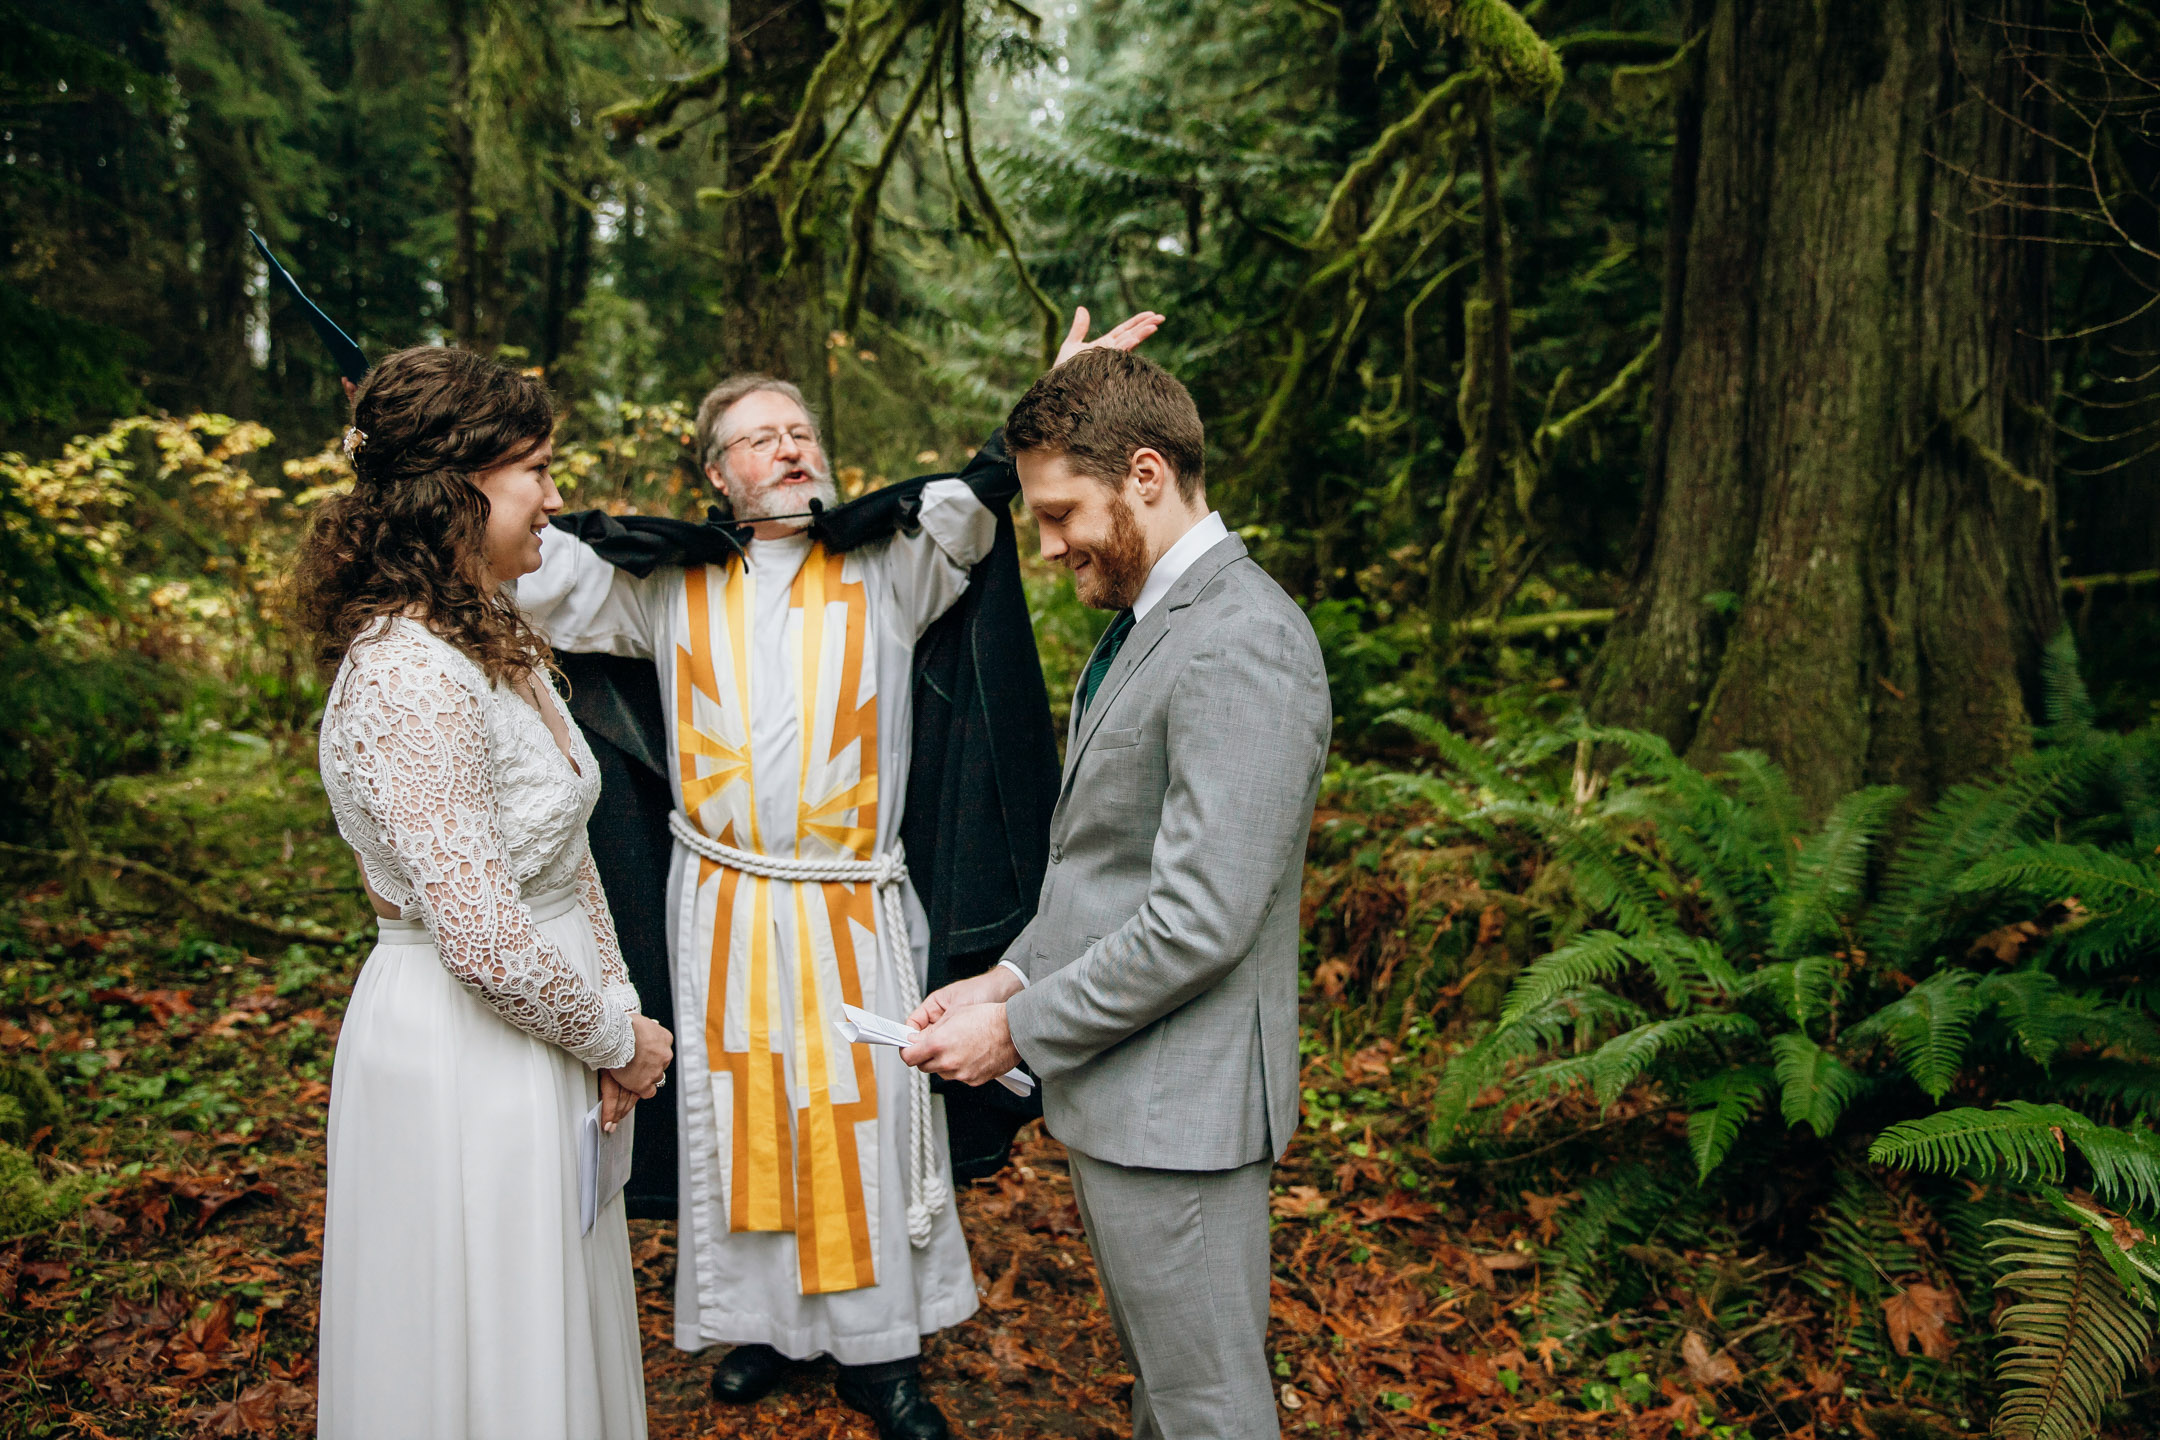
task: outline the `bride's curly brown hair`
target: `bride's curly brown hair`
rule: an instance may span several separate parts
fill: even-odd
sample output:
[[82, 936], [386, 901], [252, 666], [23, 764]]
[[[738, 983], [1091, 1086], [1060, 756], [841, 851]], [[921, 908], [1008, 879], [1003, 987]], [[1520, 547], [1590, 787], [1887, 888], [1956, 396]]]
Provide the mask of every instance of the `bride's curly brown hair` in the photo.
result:
[[353, 426], [362, 437], [352, 455], [356, 478], [350, 492], [324, 502], [300, 546], [292, 589], [293, 608], [326, 671], [335, 668], [362, 632], [381, 615], [414, 614], [475, 661], [492, 681], [516, 680], [548, 664], [549, 651], [503, 590], [488, 584], [483, 544], [490, 505], [474, 478], [481, 472], [525, 457], [551, 436], [555, 413], [542, 383], [465, 350], [419, 346], [389, 356], [372, 369], [355, 394]]

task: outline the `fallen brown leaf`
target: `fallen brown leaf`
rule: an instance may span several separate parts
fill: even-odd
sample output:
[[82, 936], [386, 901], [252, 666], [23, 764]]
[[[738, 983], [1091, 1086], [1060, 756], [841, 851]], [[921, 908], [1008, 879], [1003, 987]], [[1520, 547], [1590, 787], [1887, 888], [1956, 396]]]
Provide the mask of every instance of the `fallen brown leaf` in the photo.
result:
[[1882, 1309], [1893, 1346], [1901, 1356], [1909, 1355], [1916, 1340], [1926, 1358], [1947, 1359], [1956, 1345], [1946, 1326], [1957, 1314], [1956, 1298], [1951, 1293], [1926, 1284], [1912, 1284], [1882, 1302]]
[[1699, 1384], [1712, 1387], [1736, 1383], [1741, 1377], [1737, 1365], [1721, 1352], [1713, 1354], [1701, 1332], [1690, 1330], [1681, 1344], [1682, 1357], [1692, 1378]]

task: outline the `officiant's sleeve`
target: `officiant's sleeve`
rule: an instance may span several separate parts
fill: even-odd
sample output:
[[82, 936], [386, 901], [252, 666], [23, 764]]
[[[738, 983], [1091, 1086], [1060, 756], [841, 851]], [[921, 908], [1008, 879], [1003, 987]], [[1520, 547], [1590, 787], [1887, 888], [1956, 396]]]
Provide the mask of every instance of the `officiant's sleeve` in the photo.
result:
[[[1168, 785], [1153, 846], [1147, 892], [1137, 913], [1071, 963], [1031, 982], [1007, 1002], [1007, 1021], [1018, 1053], [1040, 1079], [1049, 1084], [1213, 987], [1252, 952], [1272, 904], [1299, 904], [1297, 889], [1279, 890], [1284, 875], [1304, 852], [1313, 816], [1307, 796], [1325, 757], [1331, 724], [1324, 675], [1309, 636], [1299, 637], [1285, 618], [1244, 612], [1209, 638], [1174, 684], [1167, 720]], [[1272, 696], [1272, 704], [1226, 703], [1226, 697]]]
[[970, 569], [989, 552], [996, 538], [996, 518], [965, 480], [943, 479], [925, 484], [915, 532], [901, 530], [893, 536], [888, 553], [891, 582], [901, 613], [912, 618], [915, 639], [956, 603], [968, 586]]
[[598, 653], [646, 659], [654, 655], [653, 625], [662, 583], [676, 571], [662, 568], [643, 578], [600, 557], [590, 545], [567, 531], [552, 526], [542, 533], [542, 567], [516, 581], [516, 602], [527, 619], [542, 631], [554, 649], [574, 653]]

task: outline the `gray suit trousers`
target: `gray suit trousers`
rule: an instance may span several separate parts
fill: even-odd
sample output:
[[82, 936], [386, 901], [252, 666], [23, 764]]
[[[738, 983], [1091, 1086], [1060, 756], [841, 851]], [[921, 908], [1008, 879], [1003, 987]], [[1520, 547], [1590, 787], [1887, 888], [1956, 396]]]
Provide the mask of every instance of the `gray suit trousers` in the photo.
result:
[[1258, 1440], [1280, 1434], [1265, 1348], [1270, 1296], [1269, 1158], [1229, 1170], [1187, 1171], [1127, 1167], [1067, 1150], [1076, 1197], [1113, 1321], [1136, 1379], [1132, 1402], [1134, 1440]]

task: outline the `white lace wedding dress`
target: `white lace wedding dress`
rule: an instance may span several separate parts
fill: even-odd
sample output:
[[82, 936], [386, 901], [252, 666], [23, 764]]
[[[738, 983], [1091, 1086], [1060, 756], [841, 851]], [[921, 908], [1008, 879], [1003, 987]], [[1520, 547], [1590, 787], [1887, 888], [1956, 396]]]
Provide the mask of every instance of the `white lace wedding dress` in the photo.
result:
[[318, 1435], [353, 1440], [643, 1440], [645, 1420], [640, 1343], [624, 1212], [619, 1194], [581, 1238], [577, 1152], [582, 1119], [597, 1099], [597, 1069], [624, 1065], [635, 1051], [629, 1016], [637, 1007], [586, 841], [585, 824], [600, 791], [596, 762], [565, 714], [568, 758], [539, 712], [417, 621], [383, 623], [350, 650], [330, 691], [321, 731], [321, 774], [338, 824], [377, 893], [406, 917], [387, 921], [354, 989], [337, 1044], [330, 1105], [319, 1354]]

